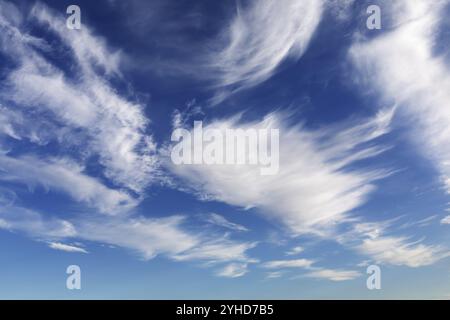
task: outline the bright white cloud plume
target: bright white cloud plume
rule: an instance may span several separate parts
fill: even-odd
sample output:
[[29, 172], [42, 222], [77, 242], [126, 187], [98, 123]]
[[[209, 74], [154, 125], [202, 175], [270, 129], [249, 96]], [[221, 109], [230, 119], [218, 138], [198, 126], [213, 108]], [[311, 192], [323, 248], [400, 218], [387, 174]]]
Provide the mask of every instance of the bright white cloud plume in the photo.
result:
[[210, 63], [219, 86], [224, 87], [223, 92], [215, 98], [218, 102], [229, 93], [258, 84], [270, 77], [285, 59], [291, 58], [296, 61], [303, 55], [321, 19], [323, 8], [323, 0], [286, 0], [282, 1], [270, 0], [263, 0], [250, 3], [244, 6], [238, 6], [236, 15], [221, 36], [219, 53], [214, 50], [211, 54]]
[[352, 170], [347, 167], [360, 160], [376, 156], [387, 149], [376, 145], [375, 139], [389, 132], [389, 126], [394, 110], [385, 110], [372, 119], [356, 123], [344, 123], [315, 131], [306, 129], [302, 125], [290, 126], [285, 124], [290, 120], [284, 115], [272, 113], [259, 122], [242, 123], [236, 118], [216, 121], [204, 126], [204, 130], [218, 129], [223, 132], [227, 129], [280, 129], [279, 173], [274, 175], [261, 175], [259, 166], [252, 165], [174, 165], [169, 158], [167, 164], [170, 170], [184, 181], [183, 187], [190, 188], [202, 199], [213, 199], [244, 208], [258, 208], [267, 216], [279, 220], [294, 234], [313, 233], [324, 235], [340, 222], [346, 219], [350, 211], [363, 204], [374, 187], [373, 182], [385, 176], [386, 172], [382, 170]]
[[400, 113], [410, 123], [411, 137], [417, 144], [418, 149], [434, 161], [436, 167], [440, 172], [442, 182], [450, 194], [450, 113], [448, 109], [450, 102], [450, 69], [445, 60], [445, 55], [439, 55], [435, 46], [441, 21], [447, 18], [444, 8], [448, 1], [403, 0], [383, 3], [383, 13], [388, 21], [387, 16], [391, 14], [393, 28], [372, 40], [358, 40], [350, 50], [350, 56], [356, 67], [360, 76], [361, 82], [369, 87], [371, 91], [380, 92], [385, 100], [398, 105]]

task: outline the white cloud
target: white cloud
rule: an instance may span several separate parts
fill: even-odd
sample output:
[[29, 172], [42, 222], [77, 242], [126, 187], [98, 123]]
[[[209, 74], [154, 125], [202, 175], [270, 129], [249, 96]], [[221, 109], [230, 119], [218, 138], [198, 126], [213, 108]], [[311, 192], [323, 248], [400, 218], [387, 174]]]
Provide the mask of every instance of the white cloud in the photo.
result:
[[288, 251], [287, 250], [286, 255], [296, 255], [304, 251], [304, 248], [300, 246], [295, 246], [297, 247], [294, 247]]
[[[82, 252], [78, 246], [64, 244], [68, 240], [78, 239], [97, 242], [128, 249], [147, 260], [160, 255], [176, 261], [201, 261], [208, 264], [229, 264], [221, 271], [224, 276], [236, 276], [244, 273], [242, 265], [257, 261], [248, 256], [247, 251], [256, 246], [255, 242], [236, 241], [223, 234], [189, 231], [185, 217], [178, 215], [161, 218], [150, 218], [136, 215], [132, 210], [144, 196], [145, 189], [158, 178], [156, 148], [148, 131], [148, 121], [144, 112], [144, 105], [132, 101], [129, 96], [118, 92], [109, 81], [123, 81], [120, 71], [121, 53], [108, 48], [105, 41], [92, 33], [86, 24], [80, 32], [67, 32], [64, 16], [39, 3], [35, 5], [29, 15], [22, 15], [14, 5], [0, 0], [0, 52], [15, 62], [16, 68], [7, 71], [0, 95], [0, 134], [15, 140], [24, 140], [36, 144], [37, 149], [52, 141], [58, 149], [58, 157], [54, 158], [1, 150], [0, 155], [0, 180], [26, 184], [31, 191], [36, 185], [69, 195], [75, 201], [104, 213], [117, 214], [112, 216], [99, 215], [83, 207], [73, 207], [71, 211], [81, 210], [83, 214], [67, 213], [68, 219], [61, 219], [57, 214], [45, 214], [15, 205], [14, 200], [2, 192], [0, 200], [5, 206], [0, 207], [0, 228], [24, 233], [35, 239], [47, 242], [52, 249]], [[51, 52], [55, 50], [66, 52], [71, 71], [60, 68], [48, 60], [42, 51]], [[54, 34], [55, 38], [51, 44], [29, 35], [25, 22]], [[89, 176], [89, 160], [98, 160], [98, 168], [101, 172], [95, 177]], [[246, 228], [214, 216], [216, 222], [226, 227], [242, 230]]]
[[236, 231], [247, 231], [249, 230], [245, 227], [241, 225], [228, 221], [227, 219], [220, 215], [215, 213], [211, 213], [207, 215], [206, 214], [205, 220], [210, 223], [221, 227]]
[[[393, 2], [383, 2], [383, 10], [386, 32], [370, 40], [358, 37], [349, 52], [351, 60], [355, 65], [360, 84], [364, 85], [372, 92], [381, 93], [382, 100], [398, 105], [399, 119], [408, 124], [411, 140], [415, 142], [418, 150], [430, 158], [440, 173], [442, 184], [450, 194], [450, 146], [450, 114], [447, 109], [450, 104], [450, 71], [443, 55], [438, 54], [435, 46], [441, 23], [446, 17], [444, 8], [450, 1], [401, 0]], [[450, 255], [449, 251], [441, 246], [426, 245], [419, 241], [413, 242], [407, 237], [383, 235], [384, 231], [382, 227], [379, 232], [363, 240], [357, 247], [360, 253], [365, 254], [382, 263], [415, 267], [430, 265]], [[415, 223], [405, 225], [427, 225], [432, 217]]]
[[57, 239], [74, 237], [77, 233], [75, 226], [67, 220], [54, 217], [45, 217], [35, 211], [25, 208], [17, 206], [0, 206], [0, 228], [10, 231], [19, 231], [35, 238]]
[[394, 220], [388, 221], [381, 223], [355, 223], [351, 226], [351, 230], [340, 235], [338, 239], [338, 242], [352, 248], [362, 255], [369, 257], [378, 264], [386, 264], [400, 266], [407, 266], [413, 268], [431, 265], [449, 256], [450, 256], [450, 251], [444, 247], [439, 245], [431, 245], [423, 244], [423, 239], [418, 241], [413, 241], [409, 238], [405, 236], [399, 236], [389, 235], [388, 231]]
[[357, 264], [358, 267], [362, 267], [363, 268], [367, 267], [371, 264], [371, 260], [364, 260]]
[[[162, 255], [175, 261], [200, 261], [208, 264], [231, 263], [246, 264], [258, 261], [248, 256], [247, 250], [255, 247], [258, 243], [250, 242], [240, 242], [219, 234], [205, 232], [201, 233], [190, 231], [183, 225], [187, 222], [186, 217], [178, 215], [169, 216], [164, 218], [124, 217], [95, 216], [85, 215], [65, 220], [48, 215], [44, 216], [38, 212], [21, 207], [9, 206], [0, 208], [0, 228], [12, 231], [20, 231], [35, 239], [42, 240], [52, 243], [60, 243], [65, 240], [74, 239], [97, 242], [127, 249], [135, 253], [144, 260], [152, 259], [158, 255]], [[50, 247], [55, 249], [70, 250], [70, 248], [55, 244]]]
[[170, 216], [165, 218], [137, 218], [112, 220], [94, 219], [90, 221], [79, 221], [75, 224], [79, 231], [77, 236], [82, 239], [104, 243], [129, 249], [136, 252], [145, 260], [151, 259], [161, 254], [175, 261], [201, 261], [213, 264], [231, 262], [257, 262], [248, 256], [247, 251], [258, 245], [253, 242], [243, 242], [232, 240], [217, 234], [200, 234], [188, 231], [181, 225], [187, 221], [184, 216]]
[[395, 103], [399, 106], [399, 114], [403, 116], [401, 119], [409, 124], [411, 139], [417, 143], [417, 148], [431, 159], [440, 173], [443, 186], [450, 192], [450, 115], [448, 108], [450, 101], [450, 71], [445, 59], [445, 54], [439, 55], [435, 49], [441, 21], [447, 18], [444, 7], [449, 1], [404, 0], [392, 2], [384, 2], [384, 12], [386, 16], [391, 13], [391, 19], [395, 25], [389, 31], [369, 41], [365, 40], [355, 42], [350, 51], [350, 56], [358, 71], [362, 83], [366, 85], [371, 91], [380, 92], [384, 100]]
[[220, 87], [224, 87], [223, 91], [215, 97], [218, 103], [229, 94], [238, 90], [256, 85], [268, 79], [276, 70], [283, 61], [289, 58], [296, 60], [300, 58], [306, 50], [313, 35], [321, 19], [323, 4], [323, 0], [286, 0], [281, 2], [274, 0], [263, 0], [250, 3], [244, 6], [238, 5], [237, 14], [222, 34], [218, 52], [213, 50], [210, 54], [210, 62], [214, 76]]
[[77, 202], [81, 202], [106, 214], [124, 213], [135, 206], [136, 201], [126, 193], [108, 188], [97, 180], [84, 174], [83, 168], [68, 160], [64, 159], [53, 159], [47, 160], [41, 159], [31, 156], [24, 156], [16, 159], [8, 156], [0, 154], [0, 180], [7, 181], [14, 181], [24, 183], [28, 185], [29, 189], [33, 189], [37, 185], [41, 185], [47, 189], [54, 189], [69, 195]]
[[[152, 218], [120, 216], [116, 217], [84, 214], [64, 219], [49, 214], [43, 215], [39, 212], [14, 205], [14, 196], [8, 190], [0, 191], [0, 228], [13, 232], [22, 232], [35, 239], [46, 241], [53, 249], [68, 250], [76, 250], [62, 244], [62, 241], [77, 239], [97, 242], [127, 249], [135, 253], [144, 260], [152, 259], [158, 255], [162, 255], [175, 261], [201, 261], [208, 264], [231, 263], [243, 264], [256, 263], [256, 259], [249, 257], [247, 251], [255, 247], [258, 243], [238, 241], [230, 239], [228, 234], [218, 234], [207, 228], [202, 232], [189, 231], [186, 216], [174, 215], [163, 218]], [[79, 246], [76, 242], [72, 247]]]
[[11, 228], [11, 227], [8, 221], [4, 220], [5, 219], [0, 219], [0, 229], [7, 229], [7, 230]]
[[442, 224], [450, 224], [450, 215], [445, 217], [439, 222]]
[[36, 121], [31, 114], [27, 114], [16, 108], [4, 107], [0, 101], [0, 137], [5, 136], [18, 141], [23, 141], [27, 140], [32, 143], [40, 146], [44, 146], [57, 137], [64, 137], [67, 133], [65, 129], [57, 125], [53, 121], [46, 119], [40, 119], [40, 121]]
[[84, 253], [89, 253], [83, 248], [72, 245], [68, 245], [63, 243], [55, 242], [50, 242], [49, 245], [49, 247], [53, 249], [58, 250], [69, 252]]
[[358, 271], [346, 270], [341, 270], [325, 269], [321, 269], [319, 270], [313, 271], [306, 274], [305, 276], [308, 277], [320, 279], [325, 279], [333, 281], [343, 281], [352, 280], [361, 276], [361, 273], [357, 272]]
[[17, 194], [14, 192], [8, 189], [0, 187], [0, 205], [3, 207], [7, 207], [11, 206], [16, 202], [17, 198]]
[[[26, 33], [20, 23], [24, 19], [9, 19], [9, 14], [13, 9], [2, 10], [0, 40], [2, 44], [0, 48], [3, 53], [15, 61], [19, 66], [7, 74], [4, 85], [9, 88], [0, 92], [0, 99], [6, 102], [5, 106], [14, 105], [15, 113], [26, 112], [33, 115], [33, 127], [49, 119], [54, 126], [59, 126], [59, 130], [53, 133], [52, 137], [60, 146], [84, 149], [77, 160], [81, 161], [98, 156], [100, 164], [104, 167], [103, 174], [117, 186], [127, 188], [137, 193], [142, 193], [146, 186], [155, 180], [156, 168], [155, 146], [147, 130], [148, 119], [144, 115], [144, 106], [134, 102], [117, 92], [107, 81], [118, 73], [119, 55], [109, 49], [103, 40], [93, 35], [85, 24], [81, 32], [67, 32], [64, 18], [42, 4], [36, 4], [30, 17], [42, 27], [48, 27], [61, 41], [54, 41], [51, 46], [43, 41], [29, 41], [33, 38]], [[73, 55], [73, 72], [66, 72], [49, 62], [36, 48], [36, 43], [42, 47], [45, 43], [46, 50], [57, 50], [67, 47]], [[10, 127], [6, 133], [17, 139], [21, 138], [16, 127]], [[107, 77], [98, 70], [99, 66], [106, 71]], [[48, 130], [47, 135], [51, 135], [53, 130]], [[63, 128], [64, 134], [60, 134]]]
[[257, 245], [253, 242], [241, 242], [232, 240], [217, 234], [199, 234], [185, 230], [182, 224], [186, 222], [186, 218], [182, 216], [170, 216], [165, 218], [136, 218], [124, 220], [111, 220], [105, 221], [95, 219], [91, 221], [80, 221], [75, 224], [79, 230], [78, 236], [83, 239], [105, 243], [130, 249], [138, 253], [142, 258], [147, 260], [161, 254], [175, 261], [201, 261], [213, 264], [231, 262], [257, 262], [248, 256], [247, 251]]
[[279, 271], [275, 271], [273, 272], [269, 272], [266, 274], [266, 278], [269, 279], [273, 279], [280, 278], [283, 274], [283, 273]]
[[358, 247], [359, 252], [362, 254], [368, 255], [378, 262], [401, 266], [406, 266], [414, 268], [424, 266], [431, 265], [444, 258], [450, 256], [450, 252], [439, 246], [432, 246], [414, 242], [408, 242], [408, 238], [398, 237], [392, 237], [387, 236], [374, 239], [364, 239]]
[[263, 267], [270, 269], [291, 268], [310, 268], [314, 262], [314, 261], [307, 259], [296, 259], [294, 260], [280, 260], [270, 261], [263, 264]]
[[245, 262], [254, 262], [247, 254], [248, 250], [256, 246], [256, 243], [235, 241], [219, 234], [196, 233], [186, 230], [183, 224], [187, 223], [185, 216], [174, 215], [163, 218], [150, 218], [138, 217], [125, 219], [121, 218], [111, 218], [95, 217], [78, 219], [73, 222], [77, 229], [77, 238], [126, 248], [135, 252], [145, 260], [151, 259], [158, 255], [163, 255], [175, 261], [202, 261], [213, 264], [236, 261]]
[[217, 272], [217, 275], [222, 277], [235, 278], [240, 277], [244, 275], [248, 272], [247, 268], [247, 264], [243, 263], [233, 263], [227, 265]]
[[83, 72], [88, 73], [93, 73], [93, 65], [101, 67], [109, 74], [113, 73], [120, 74], [119, 66], [120, 68], [121, 51], [112, 51], [108, 48], [105, 40], [98, 36], [93, 34], [89, 27], [84, 24], [82, 28], [76, 32], [67, 32], [65, 19], [60, 16], [44, 4], [37, 2], [30, 11], [30, 16], [41, 24], [45, 25], [61, 39], [67, 46], [71, 48], [74, 56], [78, 64], [83, 68]]
[[181, 216], [170, 216], [170, 217], [154, 219], [148, 218], [109, 219], [97, 218], [85, 219], [74, 222], [78, 230], [77, 237], [81, 239], [99, 242], [121, 247], [126, 248], [135, 252], [141, 257], [146, 260], [152, 259], [159, 254], [170, 255], [178, 254], [195, 247], [201, 242], [200, 238], [183, 230], [181, 226], [185, 219]]
[[[298, 259], [294, 260], [280, 260], [270, 261], [263, 264], [263, 267], [269, 269], [299, 269], [311, 270], [302, 276], [315, 278], [326, 279], [334, 281], [342, 281], [351, 280], [360, 276], [361, 275], [358, 271], [340, 270], [336, 270], [319, 267], [314, 266], [315, 261], [307, 259]], [[267, 274], [268, 278], [276, 278], [281, 276], [281, 271], [275, 271], [277, 272]]]
[[246, 253], [249, 249], [253, 248], [258, 244], [255, 242], [238, 242], [230, 240], [226, 237], [224, 238], [214, 239], [204, 242], [188, 251], [177, 254], [173, 256], [174, 259], [179, 261], [196, 260], [206, 260], [212, 262], [219, 262], [232, 260], [250, 262], [257, 262], [257, 260], [249, 258]]
[[0, 104], [0, 134], [4, 134], [10, 137], [15, 139], [20, 140], [21, 138], [14, 128], [14, 124], [23, 119], [17, 114], [11, 111], [4, 107]]
[[420, 227], [426, 227], [432, 224], [434, 220], [439, 216], [437, 215], [432, 215], [417, 221], [411, 221], [404, 224], [399, 227], [401, 228]]
[[353, 5], [355, 2], [355, 0], [327, 0], [326, 4], [332, 14], [336, 17], [338, 21], [344, 21], [349, 19], [353, 17], [354, 17], [355, 10], [351, 10]]
[[250, 165], [174, 165], [168, 157], [166, 164], [171, 172], [182, 179], [183, 190], [189, 188], [202, 199], [216, 200], [245, 208], [256, 208], [269, 217], [281, 221], [293, 234], [312, 233], [324, 235], [330, 232], [337, 224], [348, 218], [349, 212], [363, 204], [374, 187], [373, 182], [389, 174], [384, 170], [352, 170], [347, 167], [360, 160], [376, 156], [387, 149], [375, 144], [375, 139], [389, 132], [389, 126], [394, 110], [388, 110], [379, 113], [375, 118], [357, 123], [343, 123], [318, 130], [308, 130], [301, 125], [291, 126], [286, 124], [289, 120], [286, 115], [275, 113], [268, 115], [261, 122], [239, 123], [237, 118], [216, 121], [203, 126], [204, 130], [213, 129], [280, 129], [280, 169], [277, 175], [261, 176], [259, 167]]

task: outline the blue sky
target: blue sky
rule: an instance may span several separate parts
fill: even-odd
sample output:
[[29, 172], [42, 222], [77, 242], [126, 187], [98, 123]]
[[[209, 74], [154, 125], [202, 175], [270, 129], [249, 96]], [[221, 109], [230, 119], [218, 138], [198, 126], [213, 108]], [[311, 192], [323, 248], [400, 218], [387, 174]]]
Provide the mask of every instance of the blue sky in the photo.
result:
[[[0, 298], [77, 299], [376, 299], [407, 298], [448, 299], [450, 295], [450, 129], [449, 1], [402, 0], [390, 1], [317, 0], [253, 1], [78, 1], [82, 16], [81, 31], [66, 28], [68, 1], [0, 1]], [[208, 128], [255, 128], [280, 130], [279, 172], [265, 177], [252, 165], [174, 165], [170, 157], [172, 132], [179, 127], [190, 131], [197, 120]], [[366, 268], [375, 263], [382, 270], [382, 290], [366, 289]], [[76, 264], [82, 269], [82, 290], [66, 289], [67, 266]], [[381, 7], [382, 29], [370, 31], [366, 26], [368, 5]]]

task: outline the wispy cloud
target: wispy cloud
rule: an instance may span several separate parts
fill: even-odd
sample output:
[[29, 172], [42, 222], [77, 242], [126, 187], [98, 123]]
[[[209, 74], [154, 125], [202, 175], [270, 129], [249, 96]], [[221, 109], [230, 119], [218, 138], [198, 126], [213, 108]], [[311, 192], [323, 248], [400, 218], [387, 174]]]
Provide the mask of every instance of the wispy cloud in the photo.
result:
[[410, 241], [406, 238], [400, 237], [391, 237], [387, 236], [373, 239], [367, 239], [363, 240], [362, 244], [358, 246], [359, 252], [370, 256], [375, 260], [384, 263], [401, 266], [416, 267], [431, 265], [444, 258], [450, 256], [450, 252], [442, 247], [438, 246], [427, 245], [420, 243]]
[[286, 255], [296, 255], [304, 251], [304, 248], [300, 246], [295, 246], [297, 247], [294, 247], [286, 252]]
[[338, 242], [352, 248], [362, 255], [367, 256], [377, 263], [400, 266], [406, 266], [414, 268], [431, 265], [445, 258], [450, 256], [450, 252], [445, 246], [424, 244], [422, 239], [415, 241], [410, 237], [399, 235], [393, 235], [393, 230], [389, 230], [392, 226], [393, 220], [380, 223], [356, 223], [352, 225], [350, 231], [342, 233], [338, 238]]
[[84, 25], [81, 29], [76, 32], [68, 32], [64, 18], [44, 4], [37, 2], [32, 8], [30, 14], [31, 18], [36, 20], [41, 24], [47, 27], [58, 36], [63, 43], [70, 48], [75, 60], [85, 74], [89, 74], [94, 77], [96, 76], [93, 66], [101, 67], [107, 74], [115, 74], [120, 75], [120, 63], [122, 54], [120, 50], [111, 50], [104, 39], [94, 34], [88, 26]]
[[[101, 243], [130, 250], [146, 261], [160, 255], [175, 261], [199, 261], [203, 263], [218, 265], [229, 264], [221, 271], [228, 276], [235, 276], [243, 271], [238, 271], [236, 266], [256, 262], [247, 253], [258, 243], [232, 240], [229, 235], [215, 232], [195, 232], [189, 228], [186, 217], [181, 215], [153, 218], [141, 216], [133, 210], [145, 196], [147, 187], [159, 179], [156, 148], [148, 128], [149, 121], [144, 112], [145, 105], [135, 101], [131, 87], [125, 94], [112, 84], [124, 82], [120, 67], [122, 52], [108, 48], [106, 41], [93, 33], [86, 24], [79, 33], [66, 30], [64, 17], [41, 3], [33, 5], [31, 14], [21, 13], [14, 4], [0, 0], [0, 52], [13, 62], [13, 66], [5, 71], [0, 97], [1, 116], [0, 180], [9, 183], [22, 183], [32, 190], [37, 186], [67, 195], [76, 203], [63, 220], [59, 214], [29, 209], [2, 195], [0, 213], [0, 228], [25, 234], [34, 239], [48, 243], [52, 249], [81, 253], [87, 250], [66, 243], [76, 239]], [[6, 147], [7, 138], [33, 145], [27, 153]], [[48, 58], [47, 53], [66, 52], [68, 68]], [[33, 25], [36, 30], [52, 34], [52, 42], [31, 35], [25, 25]], [[215, 221], [225, 227], [244, 230], [241, 226], [215, 216]], [[96, 162], [96, 169], [92, 171], [92, 162]], [[51, 151], [47, 146], [52, 141]], [[97, 215], [98, 211], [108, 215]]]
[[[383, 1], [384, 28], [388, 28], [384, 33], [369, 40], [359, 34], [349, 52], [351, 60], [356, 68], [355, 75], [361, 85], [371, 92], [381, 93], [380, 101], [396, 104], [398, 108], [399, 119], [409, 124], [410, 139], [416, 144], [418, 152], [427, 155], [439, 173], [442, 185], [450, 194], [450, 150], [448, 141], [450, 141], [450, 114], [447, 109], [450, 102], [450, 73], [444, 56], [439, 54], [435, 46], [441, 23], [445, 17], [445, 7], [450, 1], [401, 0], [393, 2]], [[372, 235], [365, 238], [358, 246], [359, 251], [382, 263], [415, 267], [430, 265], [448, 256], [450, 252], [443, 246], [422, 244], [423, 240], [413, 241], [408, 237], [384, 234], [386, 230], [380, 227], [375, 235], [372, 228]], [[418, 226], [425, 225], [431, 221], [431, 217], [415, 223], [410, 223], [405, 226]]]
[[67, 220], [52, 216], [44, 216], [33, 210], [18, 206], [11, 205], [9, 206], [0, 206], [0, 228], [15, 232], [21, 232], [31, 237], [38, 239], [46, 239], [50, 240], [70, 238], [77, 236], [77, 231], [74, 225]]
[[390, 174], [385, 170], [352, 170], [348, 167], [360, 160], [376, 156], [385, 151], [385, 146], [376, 145], [376, 139], [389, 132], [389, 125], [393, 115], [393, 110], [387, 110], [379, 113], [376, 117], [356, 123], [343, 123], [318, 130], [309, 130], [300, 125], [293, 126], [287, 125], [290, 119], [286, 115], [275, 113], [268, 115], [261, 121], [242, 123], [236, 118], [218, 120], [204, 126], [204, 130], [213, 129], [223, 130], [228, 129], [280, 129], [280, 169], [277, 175], [261, 176], [258, 166], [246, 165], [174, 165], [169, 158], [166, 164], [170, 171], [182, 179], [180, 185], [196, 194], [202, 199], [213, 199], [244, 208], [257, 208], [266, 215], [279, 221], [294, 234], [313, 233], [324, 235], [332, 231], [336, 224], [345, 220], [351, 211], [364, 203], [374, 187], [373, 182]]
[[417, 221], [412, 221], [405, 223], [400, 226], [400, 228], [422, 227], [426, 227], [432, 224], [434, 220], [438, 219], [438, 215], [432, 215], [430, 216]]
[[382, 94], [382, 99], [395, 103], [399, 106], [399, 113], [404, 121], [408, 121], [412, 140], [417, 144], [417, 149], [428, 156], [433, 162], [440, 173], [442, 184], [450, 194], [450, 132], [450, 114], [447, 109], [450, 102], [450, 72], [444, 56], [437, 53], [435, 46], [440, 24], [447, 17], [444, 8], [448, 1], [403, 0], [392, 2], [383, 2], [385, 21], [393, 20], [392, 28], [385, 33], [371, 40], [363, 39], [355, 42], [350, 51], [350, 56], [358, 71], [359, 79], [371, 91], [375, 90]]
[[371, 260], [365, 260], [361, 261], [361, 262], [357, 264], [357, 268], [358, 267], [364, 268], [369, 266], [371, 262]]
[[219, 102], [231, 93], [256, 85], [266, 80], [273, 74], [283, 61], [289, 58], [296, 60], [300, 58], [306, 50], [313, 35], [321, 19], [323, 8], [323, 0], [286, 0], [281, 2], [273, 0], [261, 0], [237, 7], [237, 13], [227, 28], [222, 33], [220, 42], [216, 46], [220, 48], [211, 52], [210, 63], [218, 86], [222, 88], [220, 92], [215, 98], [215, 102]]
[[344, 270], [324, 269], [320, 269], [322, 270], [317, 270], [310, 272], [305, 275], [307, 277], [321, 279], [325, 279], [333, 281], [343, 281], [352, 280], [361, 276], [361, 273], [356, 271], [348, 270]]
[[[333, 281], [343, 281], [355, 279], [361, 275], [359, 272], [351, 270], [347, 270], [331, 269], [319, 267], [315, 265], [315, 261], [308, 259], [297, 259], [293, 260], [280, 260], [270, 261], [263, 264], [263, 268], [274, 269], [301, 269], [308, 270], [308, 272], [299, 276], [294, 277], [308, 277], [321, 279], [325, 279]], [[275, 271], [274, 273], [268, 274], [268, 278], [278, 277], [282, 276], [281, 271]]]
[[242, 231], [244, 232], [249, 230], [245, 227], [241, 225], [231, 222], [224, 217], [218, 214], [214, 213], [211, 213], [205, 216], [205, 220], [209, 223], [221, 227], [236, 231]]
[[88, 253], [85, 249], [77, 246], [64, 244], [65, 243], [54, 242], [50, 242], [49, 245], [50, 248], [57, 250], [69, 252], [82, 253]]
[[270, 272], [266, 273], [266, 279], [275, 279], [280, 278], [283, 274], [283, 272], [277, 271], [273, 271], [275, 272]]
[[336, 17], [338, 21], [342, 21], [349, 20], [355, 12], [351, 10], [353, 5], [355, 2], [355, 0], [327, 0], [326, 4], [332, 14]]
[[447, 216], [442, 219], [441, 219], [440, 223], [443, 224], [450, 224], [450, 215], [448, 216]]
[[250, 249], [255, 248], [258, 242], [239, 242], [230, 240], [226, 237], [220, 237], [220, 238], [209, 240], [211, 241], [206, 241], [190, 250], [173, 256], [174, 259], [179, 261], [200, 260], [204, 260], [214, 262], [230, 261], [231, 260], [247, 262], [257, 262], [257, 260], [249, 258], [246, 253]]
[[[19, 65], [5, 76], [4, 89], [0, 93], [0, 99], [4, 108], [15, 107], [10, 109], [10, 119], [14, 116], [19, 117], [21, 112], [27, 112], [27, 117], [32, 117], [32, 127], [37, 126], [44, 122], [48, 122], [59, 129], [55, 132], [47, 131], [48, 140], [52, 139], [62, 147], [84, 148], [75, 160], [84, 161], [93, 157], [99, 157], [100, 164], [104, 167], [104, 175], [117, 186], [139, 193], [154, 179], [156, 159], [154, 156], [155, 146], [150, 135], [146, 134], [148, 121], [143, 112], [144, 106], [132, 101], [129, 97], [122, 95], [109, 83], [109, 79], [114, 78], [118, 73], [120, 55], [108, 48], [103, 40], [92, 33], [86, 25], [81, 32], [67, 32], [64, 18], [39, 2], [32, 9], [33, 14], [28, 17], [41, 28], [47, 28], [59, 38], [50, 45], [44, 40], [29, 35], [21, 23], [25, 19], [13, 5], [2, 5], [0, 24], [2, 31], [0, 37], [2, 53]], [[70, 72], [59, 67], [46, 58], [41, 52], [42, 47], [50, 51], [66, 49], [72, 64], [76, 66]], [[7, 133], [17, 139], [22, 138], [20, 131], [10, 127]], [[17, 19], [10, 18], [17, 15]], [[15, 126], [20, 124], [17, 120]]]
[[[202, 215], [204, 230], [194, 229], [189, 215], [181, 214], [154, 217], [155, 212], [138, 211], [152, 184], [166, 178], [162, 172], [174, 175], [171, 187], [192, 193], [202, 200], [215, 200], [260, 214], [281, 225], [286, 237], [311, 235], [334, 240], [367, 259], [358, 266], [366, 266], [368, 262], [417, 268], [431, 265], [450, 255], [448, 248], [388, 230], [391, 223], [371, 223], [355, 210], [366, 204], [378, 181], [393, 173], [385, 167], [368, 167], [361, 161], [377, 157], [390, 148], [377, 140], [388, 134], [395, 114], [418, 123], [411, 130], [419, 151], [429, 156], [440, 173], [442, 184], [450, 191], [450, 116], [447, 108], [450, 103], [450, 74], [444, 57], [436, 54], [434, 37], [442, 18], [442, 8], [448, 1], [425, 2], [400, 0], [389, 6], [398, 23], [384, 34], [367, 40], [359, 34], [349, 53], [358, 75], [382, 93], [382, 105], [397, 107], [377, 111], [373, 117], [337, 123], [313, 129], [301, 124], [292, 124], [291, 114], [280, 112], [270, 113], [261, 120], [245, 121], [239, 115], [213, 121], [206, 127], [220, 129], [280, 129], [280, 173], [272, 176], [261, 176], [259, 168], [248, 165], [174, 165], [160, 154], [151, 131], [145, 103], [139, 102], [122, 72], [123, 52], [112, 48], [86, 25], [78, 32], [68, 32], [62, 15], [39, 3], [33, 6], [31, 14], [21, 14], [13, 3], [0, 0], [0, 52], [12, 65], [2, 70], [2, 85], [0, 89], [0, 182], [32, 191], [37, 187], [74, 201], [67, 212], [42, 212], [17, 200], [14, 192], [0, 191], [0, 229], [23, 233], [55, 250], [83, 253], [89, 252], [72, 241], [91, 241], [129, 250], [145, 261], [160, 256], [182, 263], [196, 263], [213, 268], [217, 276], [235, 278], [245, 276], [252, 264], [261, 263], [250, 253], [259, 243], [255, 240], [238, 240], [234, 236], [250, 237], [249, 227], [234, 222], [227, 216], [211, 213]], [[353, 0], [332, 1], [314, 0], [260, 0], [238, 6], [236, 14], [222, 31], [220, 39], [209, 47], [206, 65], [198, 70], [208, 70], [216, 94], [212, 103], [218, 103], [233, 93], [256, 86], [267, 80], [287, 61], [300, 59], [307, 50], [327, 6], [336, 9], [338, 19], [345, 19]], [[300, 259], [264, 261], [260, 264], [269, 279], [279, 277], [284, 273], [301, 271], [303, 276], [334, 281], [352, 280], [362, 275], [357, 271], [316, 266], [316, 259]], [[204, 112], [193, 102], [186, 111], [186, 117], [179, 112], [173, 113], [173, 125], [186, 127], [189, 119]], [[302, 246], [285, 247], [279, 252], [295, 259], [304, 249], [302, 241]], [[400, 226], [404, 228], [427, 226], [437, 215]], [[61, 65], [49, 56], [62, 51], [68, 61]], [[51, 34], [51, 43], [34, 34]], [[441, 219], [441, 224], [450, 224], [449, 216]], [[26, 145], [15, 150], [14, 143]]]
[[217, 275], [223, 277], [231, 278], [235, 278], [240, 277], [244, 275], [248, 272], [247, 268], [247, 264], [239, 263], [233, 263], [227, 265], [217, 272]]
[[305, 259], [297, 259], [293, 260], [280, 260], [270, 261], [263, 264], [263, 267], [270, 269], [291, 268], [309, 268], [313, 265], [314, 261], [313, 260]]
[[17, 206], [11, 206], [0, 209], [0, 228], [17, 232], [22, 232], [36, 239], [45, 240], [49, 243], [53, 243], [52, 248], [63, 250], [75, 250], [61, 244], [64, 240], [77, 239], [102, 243], [124, 248], [136, 253], [142, 259], [149, 260], [160, 254], [174, 261], [192, 261], [205, 262], [209, 265], [214, 265], [228, 263], [237, 263], [244, 264], [258, 262], [249, 256], [247, 252], [258, 244], [254, 242], [242, 242], [230, 239], [228, 236], [215, 233], [200, 233], [187, 230], [183, 225], [187, 222], [186, 217], [178, 215], [169, 216], [164, 218], [152, 218], [136, 217], [132, 218], [99, 216], [87, 216], [77, 217], [66, 220], [49, 216], [45, 216], [38, 212]]
[[26, 184], [31, 191], [39, 185], [48, 190], [54, 189], [70, 196], [76, 201], [96, 209], [100, 212], [107, 214], [112, 214], [125, 213], [136, 205], [136, 200], [124, 192], [108, 188], [101, 183], [96, 179], [86, 175], [82, 172], [84, 168], [68, 159], [42, 159], [32, 156], [23, 156], [18, 158], [14, 158], [0, 154], [0, 168], [4, 171], [0, 171], [0, 180], [19, 182]]

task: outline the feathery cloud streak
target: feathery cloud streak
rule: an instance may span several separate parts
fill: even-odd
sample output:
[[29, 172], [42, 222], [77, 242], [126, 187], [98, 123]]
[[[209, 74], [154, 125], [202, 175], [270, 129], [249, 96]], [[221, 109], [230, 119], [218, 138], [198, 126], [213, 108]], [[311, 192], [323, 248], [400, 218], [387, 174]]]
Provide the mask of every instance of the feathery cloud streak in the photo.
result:
[[321, 19], [324, 5], [322, 0], [285, 0], [281, 1], [269, 0], [262, 0], [253, 2], [243, 7], [238, 4], [237, 13], [227, 28], [222, 32], [219, 52], [213, 51], [210, 55], [210, 64], [214, 73], [217, 86], [223, 89], [214, 99], [219, 102], [229, 94], [247, 88], [252, 87], [268, 79], [284, 61], [288, 59], [297, 60], [303, 55], [307, 48]]

